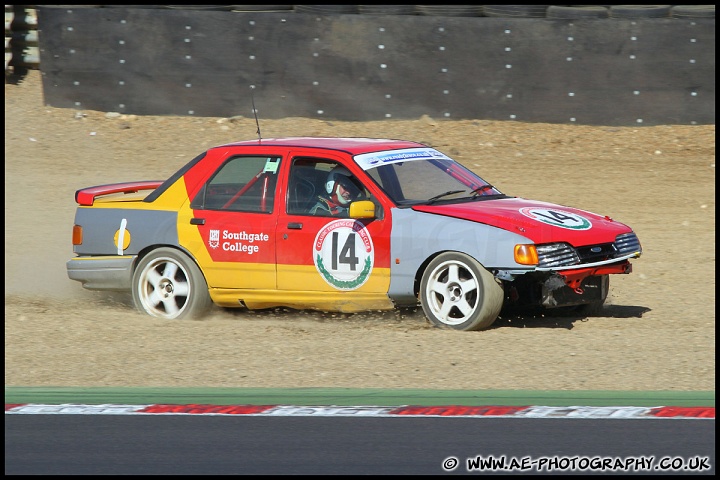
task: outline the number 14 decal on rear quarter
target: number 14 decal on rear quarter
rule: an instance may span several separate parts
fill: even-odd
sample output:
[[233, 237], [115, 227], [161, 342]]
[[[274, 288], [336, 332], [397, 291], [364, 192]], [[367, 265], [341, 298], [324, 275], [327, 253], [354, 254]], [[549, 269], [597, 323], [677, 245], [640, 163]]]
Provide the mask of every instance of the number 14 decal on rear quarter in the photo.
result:
[[562, 228], [577, 230], [589, 230], [592, 226], [591, 221], [579, 215], [566, 211], [542, 208], [526, 207], [519, 210], [523, 215], [540, 222]]
[[313, 245], [313, 256], [316, 267], [325, 281], [333, 287], [342, 290], [354, 290], [363, 285], [368, 279], [373, 267], [374, 259], [374, 249], [372, 239], [368, 231], [361, 222], [350, 219], [334, 220], [327, 224], [318, 232]]

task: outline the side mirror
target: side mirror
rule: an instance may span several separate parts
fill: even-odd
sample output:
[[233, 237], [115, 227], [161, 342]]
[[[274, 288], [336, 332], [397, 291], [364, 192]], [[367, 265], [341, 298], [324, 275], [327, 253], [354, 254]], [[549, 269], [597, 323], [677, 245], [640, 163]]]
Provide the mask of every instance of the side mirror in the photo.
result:
[[349, 217], [354, 219], [365, 218], [376, 218], [375, 205], [372, 201], [368, 200], [360, 200], [360, 201], [351, 202], [349, 210]]

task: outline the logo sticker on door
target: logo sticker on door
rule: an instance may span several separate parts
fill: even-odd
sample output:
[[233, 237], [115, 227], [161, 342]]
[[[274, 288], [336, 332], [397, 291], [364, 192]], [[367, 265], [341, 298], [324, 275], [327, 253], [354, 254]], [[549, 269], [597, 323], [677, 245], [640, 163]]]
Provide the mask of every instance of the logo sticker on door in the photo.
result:
[[567, 211], [541, 208], [527, 207], [518, 210], [524, 215], [534, 220], [547, 224], [562, 228], [577, 230], [589, 230], [592, 226], [591, 221], [579, 215]]
[[327, 224], [318, 232], [313, 245], [313, 255], [315, 266], [325, 281], [335, 288], [342, 290], [353, 290], [362, 286], [368, 279], [374, 265], [374, 249], [372, 240], [368, 231], [361, 222], [350, 219], [333, 220]]

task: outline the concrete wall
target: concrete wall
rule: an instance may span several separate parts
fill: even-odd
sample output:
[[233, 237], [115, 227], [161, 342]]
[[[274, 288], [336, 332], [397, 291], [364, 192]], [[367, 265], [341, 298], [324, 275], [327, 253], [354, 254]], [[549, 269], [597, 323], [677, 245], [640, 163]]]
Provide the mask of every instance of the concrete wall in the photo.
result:
[[303, 117], [356, 121], [417, 118], [480, 119], [604, 125], [711, 124], [715, 122], [715, 18], [572, 19], [382, 15], [320, 15], [285, 12], [237, 12], [119, 8], [64, 8], [39, 6], [37, 11], [40, 31], [40, 60], [45, 101], [49, 106], [151, 115], [252, 116], [251, 85], [260, 118]]

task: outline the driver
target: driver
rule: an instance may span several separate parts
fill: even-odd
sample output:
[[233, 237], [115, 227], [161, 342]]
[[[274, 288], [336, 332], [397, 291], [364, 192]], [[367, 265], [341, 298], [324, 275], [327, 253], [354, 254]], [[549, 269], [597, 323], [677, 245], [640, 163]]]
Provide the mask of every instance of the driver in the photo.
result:
[[357, 182], [352, 175], [345, 167], [338, 166], [332, 169], [327, 178], [325, 186], [325, 195], [318, 196], [317, 203], [311, 208], [310, 213], [314, 215], [324, 215], [348, 217], [349, 213], [349, 206], [351, 202], [360, 198], [362, 191]]

